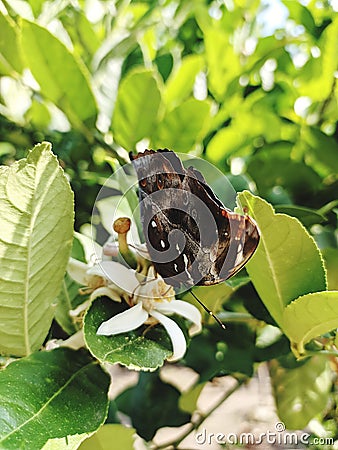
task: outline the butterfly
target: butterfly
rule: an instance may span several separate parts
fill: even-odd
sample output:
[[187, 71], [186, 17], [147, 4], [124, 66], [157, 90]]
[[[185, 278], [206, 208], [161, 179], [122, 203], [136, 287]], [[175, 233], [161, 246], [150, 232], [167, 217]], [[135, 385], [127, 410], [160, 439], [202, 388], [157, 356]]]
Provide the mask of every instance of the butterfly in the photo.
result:
[[130, 158], [137, 174], [138, 180], [141, 220], [147, 248], [154, 267], [167, 284], [177, 287], [183, 285], [189, 287], [200, 285], [204, 286], [217, 284], [236, 274], [248, 261], [254, 253], [258, 245], [260, 237], [259, 230], [253, 219], [246, 215], [240, 215], [226, 208], [208, 185], [202, 174], [193, 167], [185, 168], [176, 154], [168, 149], [147, 150], [136, 155], [130, 154]]

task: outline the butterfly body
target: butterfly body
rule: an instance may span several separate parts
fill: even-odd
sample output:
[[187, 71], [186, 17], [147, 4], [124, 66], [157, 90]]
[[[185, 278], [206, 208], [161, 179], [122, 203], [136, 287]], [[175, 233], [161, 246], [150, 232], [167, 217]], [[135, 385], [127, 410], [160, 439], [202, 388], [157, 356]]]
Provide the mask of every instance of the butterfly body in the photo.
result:
[[227, 279], [239, 271], [254, 253], [259, 241], [259, 233], [256, 225], [250, 217], [237, 214], [226, 208], [207, 184], [202, 174], [192, 167], [185, 169], [177, 155], [171, 151], [164, 149], [159, 151], [147, 150], [131, 158], [138, 177], [141, 218], [147, 248], [155, 268], [168, 284], [175, 286], [213, 285]]

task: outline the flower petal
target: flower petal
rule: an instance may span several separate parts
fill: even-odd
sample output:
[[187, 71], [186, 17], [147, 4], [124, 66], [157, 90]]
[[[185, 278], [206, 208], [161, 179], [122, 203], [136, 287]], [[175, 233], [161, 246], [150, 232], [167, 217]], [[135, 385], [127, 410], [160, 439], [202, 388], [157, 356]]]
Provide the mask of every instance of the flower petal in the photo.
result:
[[87, 281], [86, 280], [86, 274], [88, 269], [88, 265], [84, 263], [73, 258], [70, 258], [68, 264], [67, 271], [71, 278], [81, 285], [86, 285]]
[[105, 336], [114, 335], [130, 331], [135, 329], [142, 325], [148, 318], [148, 314], [142, 307], [142, 303], [139, 303], [131, 308], [121, 313], [114, 316], [110, 319], [102, 323], [98, 329], [96, 334], [99, 335], [107, 335]]
[[91, 293], [90, 298], [91, 301], [97, 298], [102, 296], [106, 296], [115, 301], [120, 302], [121, 302], [121, 297], [115, 288], [115, 285], [112, 285], [112, 287], [108, 286], [109, 287], [100, 287], [96, 289]]
[[182, 331], [176, 323], [176, 322], [157, 311], [150, 311], [150, 315], [157, 319], [164, 327], [169, 335], [172, 342], [173, 350], [173, 354], [167, 361], [175, 361], [181, 359], [184, 355], [186, 351], [186, 341], [184, 335]]
[[85, 344], [83, 330], [81, 329], [66, 340], [63, 341], [60, 345], [60, 347], [68, 347], [73, 349], [76, 350], [80, 349], [81, 347], [85, 347]]
[[190, 327], [189, 332], [190, 335], [194, 335], [200, 332], [202, 328], [201, 321], [202, 319], [200, 311], [193, 305], [187, 302], [180, 300], [171, 300], [173, 301], [158, 303], [156, 306], [156, 310], [164, 314], [170, 314], [175, 313], [187, 319], [193, 323], [193, 326]]
[[139, 283], [135, 275], [135, 271], [128, 269], [120, 263], [112, 261], [103, 261], [99, 263], [99, 265], [103, 271], [103, 276], [115, 284], [119, 288], [130, 294], [132, 294], [139, 284]]

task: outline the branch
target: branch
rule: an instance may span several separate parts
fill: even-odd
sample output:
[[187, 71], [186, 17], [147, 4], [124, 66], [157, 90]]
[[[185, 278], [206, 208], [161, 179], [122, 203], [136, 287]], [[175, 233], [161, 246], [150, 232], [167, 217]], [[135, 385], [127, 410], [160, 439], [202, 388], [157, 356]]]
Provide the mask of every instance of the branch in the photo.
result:
[[243, 384], [245, 380], [237, 380], [237, 384], [231, 389], [226, 392], [218, 401], [207, 413], [203, 414], [199, 413], [197, 419], [191, 422], [189, 428], [176, 440], [167, 442], [167, 443], [156, 446], [156, 445], [151, 447], [152, 450], [159, 450], [164, 449], [169, 447], [173, 449], [177, 449], [177, 447], [189, 434], [195, 430], [197, 430], [204, 421], [226, 400], [235, 392], [239, 389], [239, 387]]

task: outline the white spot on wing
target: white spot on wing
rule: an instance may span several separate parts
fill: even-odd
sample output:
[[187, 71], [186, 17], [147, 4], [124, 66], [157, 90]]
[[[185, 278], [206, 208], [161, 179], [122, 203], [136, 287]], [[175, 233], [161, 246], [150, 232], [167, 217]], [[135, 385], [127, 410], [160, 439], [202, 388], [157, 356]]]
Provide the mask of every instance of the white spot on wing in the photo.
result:
[[183, 259], [185, 267], [185, 272], [188, 278], [188, 280], [194, 281], [193, 280], [190, 273], [189, 274], [188, 267], [188, 261], [189, 263], [187, 255], [183, 253]]
[[[243, 256], [243, 251], [242, 253], [241, 248], [238, 248], [237, 256], [235, 262], [235, 264], [233, 265], [237, 266], [241, 264], [244, 259]], [[241, 247], [242, 247], [242, 245], [238, 246]]]
[[174, 263], [174, 269], [177, 273], [178, 271], [178, 267], [176, 263]]
[[153, 219], [151, 222], [152, 227], [155, 228], [157, 227], [156, 223]]
[[166, 248], [164, 247], [166, 246], [164, 241], [162, 239], [160, 242], [162, 248]]

